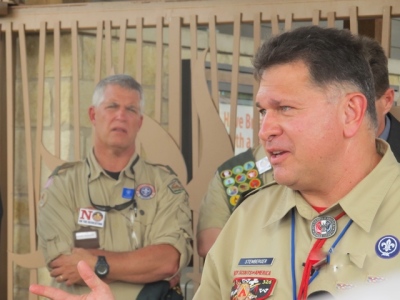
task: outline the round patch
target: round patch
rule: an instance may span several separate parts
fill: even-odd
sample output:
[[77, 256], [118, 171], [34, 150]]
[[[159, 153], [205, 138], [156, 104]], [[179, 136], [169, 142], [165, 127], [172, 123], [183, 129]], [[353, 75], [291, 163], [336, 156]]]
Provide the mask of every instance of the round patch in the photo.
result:
[[145, 200], [153, 198], [155, 195], [155, 189], [152, 185], [148, 184], [142, 184], [138, 186], [136, 195], [140, 198]]
[[250, 187], [253, 188], [259, 188], [257, 187], [261, 186], [261, 180], [257, 178], [253, 179], [249, 182]]
[[336, 225], [336, 221], [333, 217], [329, 216], [319, 216], [321, 217], [316, 217], [311, 223], [311, 232], [313, 236], [317, 239], [321, 239], [328, 238], [332, 237], [336, 232], [337, 227]]
[[384, 236], [378, 240], [375, 246], [375, 250], [378, 256], [384, 259], [389, 259], [395, 257], [399, 252], [399, 241], [395, 236], [389, 235], [385, 235], [387, 236]]
[[231, 177], [224, 179], [223, 183], [225, 187], [226, 186], [227, 187], [233, 185], [235, 182], [235, 180]]
[[228, 187], [226, 190], [226, 192], [229, 196], [233, 196], [238, 194], [238, 188], [235, 186], [230, 186], [232, 187]]
[[230, 197], [230, 203], [233, 207], [234, 206], [236, 205], [238, 200], [239, 200], [240, 196], [238, 195], [233, 195], [235, 196]]
[[244, 170], [248, 171], [249, 170], [253, 169], [255, 166], [255, 162], [251, 161], [249, 161], [245, 163], [244, 166]]
[[235, 181], [239, 183], [244, 182], [247, 180], [246, 175], [242, 174], [239, 174], [235, 176]]
[[239, 185], [239, 191], [242, 193], [245, 191], [249, 190], [249, 185], [247, 183], [243, 183]]
[[253, 169], [251, 171], [250, 169], [247, 173], [247, 178], [250, 179], [255, 178], [259, 175], [258, 174], [257, 170]]
[[233, 172], [234, 174], [238, 174], [243, 173], [244, 168], [242, 167], [244, 166], [239, 165], [233, 168]]
[[230, 170], [225, 170], [221, 172], [220, 175], [221, 178], [227, 178], [232, 176], [232, 171]]

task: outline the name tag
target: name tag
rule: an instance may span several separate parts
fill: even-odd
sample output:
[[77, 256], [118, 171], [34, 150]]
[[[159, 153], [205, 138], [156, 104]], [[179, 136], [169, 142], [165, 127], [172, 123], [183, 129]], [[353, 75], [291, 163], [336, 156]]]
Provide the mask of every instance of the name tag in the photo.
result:
[[272, 265], [274, 259], [272, 258], [241, 258], [238, 265], [241, 266], [251, 266], [268, 265]]

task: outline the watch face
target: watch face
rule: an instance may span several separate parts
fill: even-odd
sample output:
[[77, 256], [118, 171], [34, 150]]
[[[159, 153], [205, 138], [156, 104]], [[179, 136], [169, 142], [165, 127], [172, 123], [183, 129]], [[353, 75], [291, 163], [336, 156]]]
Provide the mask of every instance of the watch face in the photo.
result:
[[100, 275], [106, 275], [108, 272], [108, 266], [106, 264], [102, 263], [102, 264], [97, 265], [96, 270], [96, 272]]
[[109, 271], [109, 267], [104, 256], [99, 256], [98, 259], [97, 263], [95, 267], [95, 272], [99, 277], [103, 277], [107, 275]]

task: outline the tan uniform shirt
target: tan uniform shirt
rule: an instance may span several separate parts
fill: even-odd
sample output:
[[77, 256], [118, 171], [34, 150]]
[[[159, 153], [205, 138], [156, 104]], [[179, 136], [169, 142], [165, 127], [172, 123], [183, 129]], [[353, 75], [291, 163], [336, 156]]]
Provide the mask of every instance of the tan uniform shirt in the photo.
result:
[[[297, 295], [303, 272], [303, 264], [316, 240], [311, 233], [311, 223], [318, 216], [336, 216], [343, 211], [347, 213], [337, 221], [337, 233], [332, 237], [327, 239], [322, 249], [326, 254], [350, 219], [354, 221], [337, 244], [330, 256], [330, 263], [322, 266], [318, 275], [308, 288], [308, 295], [318, 291], [326, 291], [334, 295], [339, 294], [360, 282], [375, 284], [383, 280], [388, 272], [400, 269], [399, 241], [400, 235], [400, 168], [387, 143], [379, 140], [377, 144], [378, 151], [384, 156], [374, 170], [337, 203], [319, 214], [305, 201], [299, 193], [286, 187], [275, 184], [261, 190], [242, 203], [234, 212], [207, 256], [200, 286], [194, 299], [280, 299], [284, 300], [292, 299], [292, 287], [295, 286], [295, 294]], [[295, 285], [292, 280], [291, 259], [294, 257]], [[293, 240], [291, 229], [294, 228]], [[291, 217], [294, 213], [294, 223]]]
[[[112, 210], [106, 213], [103, 227], [88, 226], [99, 231], [100, 249], [111, 251], [132, 251], [149, 245], [162, 244], [171, 244], [180, 252], [180, 268], [187, 266], [192, 254], [192, 248], [190, 242], [192, 238], [191, 221], [191, 215], [188, 203], [188, 195], [176, 177], [163, 168], [149, 164], [142, 160], [135, 154], [116, 180], [108, 176], [100, 166], [91, 152], [87, 160], [68, 165], [65, 169], [50, 178], [43, 192], [40, 200], [37, 232], [39, 237], [39, 247], [43, 251], [47, 264], [61, 254], [69, 254], [74, 246], [73, 232], [84, 227], [78, 224], [78, 218], [82, 216], [79, 209], [92, 207], [89, 198], [89, 192], [93, 203], [97, 205], [107, 205], [114, 206], [130, 200], [129, 192], [135, 190], [137, 205], [137, 217], [131, 207], [120, 211]], [[112, 291], [117, 299], [134, 299], [144, 285], [121, 282], [110, 283]], [[68, 287], [53, 280], [53, 285], [75, 294], [87, 293], [89, 289], [77, 285]]]
[[[217, 171], [209, 185], [208, 190], [202, 201], [200, 209], [198, 227], [198, 232], [210, 228], [223, 228], [231, 214], [231, 209], [236, 204], [237, 198], [232, 197], [232, 200], [227, 198], [227, 188], [229, 187], [223, 185], [219, 172]], [[270, 167], [262, 165], [258, 170], [256, 165], [255, 169], [259, 171], [259, 176], [261, 179], [263, 184], [273, 181], [272, 173]], [[254, 147], [253, 154], [255, 159], [255, 163], [259, 162], [270, 165], [269, 163], [264, 150], [262, 146]]]

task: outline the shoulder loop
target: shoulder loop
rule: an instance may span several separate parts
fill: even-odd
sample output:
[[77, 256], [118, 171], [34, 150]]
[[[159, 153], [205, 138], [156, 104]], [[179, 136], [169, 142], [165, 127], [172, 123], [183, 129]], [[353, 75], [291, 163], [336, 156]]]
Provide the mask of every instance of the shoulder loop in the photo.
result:
[[277, 182], [276, 181], [272, 181], [258, 188], [249, 190], [245, 192], [242, 193], [235, 206], [233, 209], [234, 212], [237, 208], [238, 208], [240, 204], [244, 202], [246, 199], [255, 194], [261, 190], [277, 184]]
[[168, 173], [177, 177], [177, 175], [172, 168], [168, 165], [159, 164], [155, 164], [147, 162], [145, 162], [149, 165], [162, 168], [163, 169], [168, 172]]
[[58, 175], [60, 171], [67, 169], [73, 166], [79, 162], [68, 162], [66, 163], [65, 163], [56, 167], [50, 175], [49, 178], [53, 176]]

